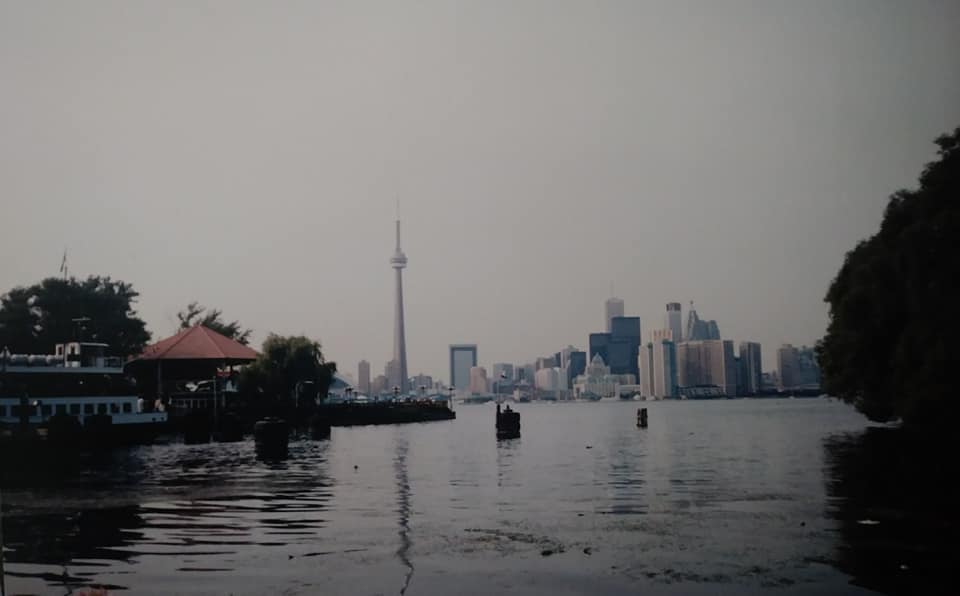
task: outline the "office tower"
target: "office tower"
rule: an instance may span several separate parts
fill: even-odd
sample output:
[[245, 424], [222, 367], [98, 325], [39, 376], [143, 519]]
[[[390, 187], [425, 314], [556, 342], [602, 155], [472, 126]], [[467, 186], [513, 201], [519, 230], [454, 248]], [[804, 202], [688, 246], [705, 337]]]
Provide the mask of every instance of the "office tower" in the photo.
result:
[[762, 371], [761, 344], [754, 342], [741, 342], [739, 345], [739, 365], [741, 369], [741, 378], [743, 393], [745, 395], [755, 395], [761, 392], [762, 386]]
[[777, 350], [777, 361], [779, 376], [779, 387], [782, 389], [792, 388], [801, 385], [800, 378], [800, 357], [799, 350], [790, 344], [784, 344]]
[[612, 319], [616, 317], [620, 317], [624, 316], [624, 302], [622, 299], [611, 297], [605, 301], [605, 315], [606, 333], [612, 333]]
[[678, 343], [683, 340], [682, 333], [682, 319], [681, 304], [677, 302], [666, 303], [666, 316], [665, 327], [671, 331], [672, 335], [672, 341]]
[[677, 367], [676, 346], [669, 338], [673, 332], [664, 329], [662, 333], [653, 333], [655, 337], [660, 336], [640, 348], [641, 390], [643, 395], [661, 398], [669, 398], [678, 396], [677, 379]]
[[370, 363], [365, 360], [361, 360], [358, 365], [358, 390], [363, 394], [369, 395], [371, 387], [370, 386], [371, 382], [370, 373]]
[[469, 391], [473, 394], [484, 394], [488, 393], [488, 382], [486, 368], [479, 366], [474, 366], [470, 368], [469, 375], [470, 380], [469, 385]]
[[395, 298], [395, 315], [393, 359], [396, 363], [396, 379], [392, 380], [399, 389], [400, 393], [406, 393], [409, 389], [405, 336], [403, 299], [402, 284], [402, 271], [407, 265], [407, 258], [401, 249], [400, 236], [400, 223], [399, 218], [396, 222], [396, 244], [395, 251], [390, 260], [391, 266], [396, 271]]
[[728, 340], [701, 340], [681, 342], [676, 347], [676, 364], [679, 387], [688, 387], [712, 385], [717, 386], [725, 396], [736, 396], [736, 364], [733, 346], [733, 342]]
[[639, 377], [638, 357], [641, 340], [641, 326], [639, 317], [632, 317], [618, 316], [611, 320], [610, 342], [608, 346], [608, 358], [606, 362], [611, 369], [611, 374], [632, 374], [635, 382]]
[[687, 327], [683, 338], [688, 341], [713, 340], [719, 340], [721, 338], [718, 326], [715, 320], [701, 320], [693, 306], [693, 302], [691, 302], [688, 314]]
[[476, 344], [455, 344], [449, 346], [450, 356], [450, 384], [459, 392], [465, 392], [469, 390], [470, 382], [470, 368], [477, 366], [477, 348]]
[[571, 381], [577, 377], [585, 373], [587, 360], [587, 356], [586, 352], [580, 351], [572, 351], [569, 355], [567, 365], [569, 380]]
[[378, 395], [386, 392], [387, 388], [387, 377], [384, 375], [379, 375], [371, 382], [371, 395]]
[[608, 350], [611, 339], [611, 333], [590, 333], [588, 339], [588, 343], [589, 357], [592, 362], [595, 356], [599, 355], [606, 364], [609, 359], [609, 350]]

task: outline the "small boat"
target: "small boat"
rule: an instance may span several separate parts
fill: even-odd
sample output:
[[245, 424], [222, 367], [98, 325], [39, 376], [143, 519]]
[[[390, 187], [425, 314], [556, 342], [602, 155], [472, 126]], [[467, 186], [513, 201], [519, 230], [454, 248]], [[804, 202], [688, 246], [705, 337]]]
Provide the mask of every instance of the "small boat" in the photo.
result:
[[281, 456], [286, 455], [288, 447], [289, 435], [289, 425], [285, 420], [274, 417], [268, 417], [258, 421], [254, 425], [254, 436], [256, 448], [259, 454], [270, 456]]
[[518, 438], [520, 435], [520, 414], [512, 409], [507, 405], [501, 411], [501, 405], [497, 402], [496, 415], [496, 430], [498, 439], [505, 439]]

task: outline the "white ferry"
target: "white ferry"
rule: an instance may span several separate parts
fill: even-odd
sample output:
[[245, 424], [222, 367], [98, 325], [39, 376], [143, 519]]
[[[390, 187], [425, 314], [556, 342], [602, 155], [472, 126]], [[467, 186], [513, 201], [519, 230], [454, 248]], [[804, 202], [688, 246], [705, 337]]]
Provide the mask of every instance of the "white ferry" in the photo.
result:
[[11, 431], [37, 430], [41, 435], [54, 426], [77, 426], [87, 438], [108, 440], [117, 439], [135, 442], [152, 438], [167, 422], [167, 412], [153, 411], [152, 404], [146, 404], [138, 397], [134, 384], [124, 375], [122, 359], [105, 356], [107, 345], [102, 343], [73, 342], [56, 345], [54, 355], [11, 354], [5, 350], [0, 355], [0, 427]]

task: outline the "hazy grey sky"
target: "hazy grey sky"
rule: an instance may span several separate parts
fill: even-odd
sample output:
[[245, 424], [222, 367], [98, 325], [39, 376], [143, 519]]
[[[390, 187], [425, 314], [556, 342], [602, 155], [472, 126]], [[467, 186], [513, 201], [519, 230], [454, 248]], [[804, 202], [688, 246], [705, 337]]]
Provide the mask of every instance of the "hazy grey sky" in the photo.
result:
[[362, 357], [380, 371], [391, 352], [394, 200], [400, 198], [409, 268], [405, 272], [409, 369], [447, 378], [447, 344], [477, 342], [481, 363], [526, 361], [570, 344], [585, 347], [588, 332], [600, 330], [610, 282], [647, 331], [663, 325], [664, 302], [695, 300], [701, 316], [717, 319], [725, 338], [763, 342], [766, 369], [779, 342], [812, 343], [824, 332], [828, 313], [822, 298], [847, 249], [875, 230], [890, 192], [914, 184], [922, 164], [934, 157], [932, 139], [960, 124], [960, 2], [944, 1], [580, 2], [15, 2], [1, 0], [0, 22], [0, 292], [56, 273], [65, 246], [72, 274], [106, 274], [131, 282], [142, 293], [139, 310], [157, 339], [175, 330], [175, 313], [191, 300], [218, 307], [254, 330], [256, 344], [269, 332], [310, 334], [351, 375]]

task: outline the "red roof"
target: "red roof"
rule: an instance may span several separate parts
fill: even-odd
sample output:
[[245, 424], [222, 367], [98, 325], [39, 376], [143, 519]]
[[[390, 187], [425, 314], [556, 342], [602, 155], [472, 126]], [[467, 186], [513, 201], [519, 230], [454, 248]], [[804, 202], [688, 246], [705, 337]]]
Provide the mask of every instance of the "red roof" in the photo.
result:
[[205, 327], [198, 325], [184, 330], [173, 336], [146, 347], [143, 352], [136, 360], [213, 360], [237, 363], [254, 361], [257, 357], [257, 352], [247, 346]]

